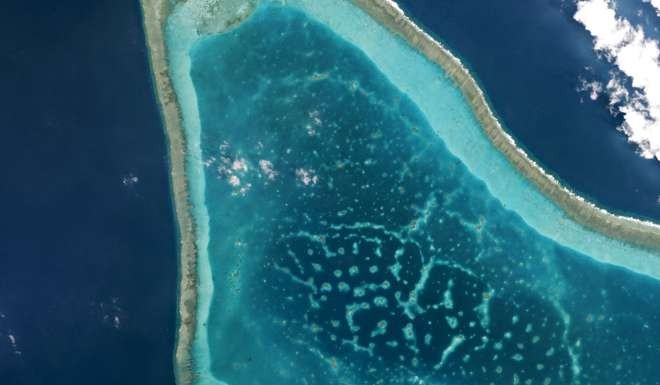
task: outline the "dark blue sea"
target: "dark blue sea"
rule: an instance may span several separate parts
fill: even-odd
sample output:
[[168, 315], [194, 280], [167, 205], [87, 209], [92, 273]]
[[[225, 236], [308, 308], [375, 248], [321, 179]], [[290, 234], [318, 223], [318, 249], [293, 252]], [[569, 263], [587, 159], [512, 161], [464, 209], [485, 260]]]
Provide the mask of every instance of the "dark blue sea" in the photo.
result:
[[176, 235], [169, 189], [166, 142], [152, 88], [138, 2], [133, 0], [53, 1], [28, 2], [8, 0], [0, 4], [0, 110], [1, 122], [0, 158], [2, 181], [0, 188], [0, 385], [169, 385], [174, 383], [172, 363], [176, 316]]
[[[591, 102], [587, 93], [577, 91], [580, 77], [606, 82], [608, 74], [614, 67], [593, 52], [592, 38], [582, 25], [572, 19], [576, 8], [575, 2], [559, 0], [484, 0], [445, 1], [427, 0], [402, 0], [398, 3], [416, 21], [458, 55], [477, 77], [495, 110], [509, 131], [540, 163], [570, 187], [611, 210], [660, 221], [660, 164], [655, 160], [644, 159], [637, 155], [635, 146], [628, 143], [624, 134], [615, 130], [621, 123], [621, 116], [615, 118], [608, 112], [606, 96]], [[617, 11], [644, 28], [648, 36], [658, 39], [658, 19], [648, 4], [633, 0], [617, 1]], [[640, 17], [636, 12], [642, 8], [646, 17]]]

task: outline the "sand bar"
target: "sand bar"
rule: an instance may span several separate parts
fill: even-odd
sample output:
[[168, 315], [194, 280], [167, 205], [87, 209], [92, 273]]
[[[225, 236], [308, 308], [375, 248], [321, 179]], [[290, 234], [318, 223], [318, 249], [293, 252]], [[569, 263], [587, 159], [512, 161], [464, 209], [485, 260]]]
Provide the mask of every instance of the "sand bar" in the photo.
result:
[[191, 214], [185, 170], [185, 138], [179, 108], [169, 75], [164, 37], [164, 26], [172, 5], [166, 0], [141, 0], [144, 24], [154, 84], [169, 144], [169, 152], [171, 187], [174, 194], [174, 202], [179, 234], [179, 267], [178, 326], [175, 351], [175, 374], [177, 384], [184, 385], [193, 383], [192, 357], [191, 350], [195, 331], [197, 294], [196, 289], [197, 281], [195, 239], [195, 227]]

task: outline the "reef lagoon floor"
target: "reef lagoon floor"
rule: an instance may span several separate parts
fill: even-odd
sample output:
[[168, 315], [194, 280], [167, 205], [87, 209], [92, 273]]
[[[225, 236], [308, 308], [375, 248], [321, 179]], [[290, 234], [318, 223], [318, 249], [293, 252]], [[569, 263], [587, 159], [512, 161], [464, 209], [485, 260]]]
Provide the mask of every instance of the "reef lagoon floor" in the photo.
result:
[[190, 1], [178, 3], [142, 0], [154, 76], [169, 139], [173, 186], [181, 239], [177, 362], [179, 383], [216, 384], [380, 384], [473, 384], [506, 383], [581, 384], [624, 383], [654, 384], [660, 373], [652, 360], [660, 351], [660, 310], [653, 306], [660, 294], [660, 227], [650, 222], [610, 214], [579, 197], [533, 162], [501, 127], [474, 79], [455, 57], [411, 22], [393, 2], [373, 0], [339, 1]]

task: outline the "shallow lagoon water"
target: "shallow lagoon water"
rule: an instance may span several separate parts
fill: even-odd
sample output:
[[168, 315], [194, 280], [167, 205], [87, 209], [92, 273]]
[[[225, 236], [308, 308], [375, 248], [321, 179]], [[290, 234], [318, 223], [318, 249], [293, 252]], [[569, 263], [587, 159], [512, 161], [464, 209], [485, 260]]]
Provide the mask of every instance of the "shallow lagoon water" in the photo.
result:
[[[506, 209], [447, 148], [416, 105], [401, 92], [359, 50], [339, 38], [335, 33], [291, 7], [265, 6], [235, 30], [197, 41], [190, 53], [191, 75], [199, 109], [200, 160], [204, 165], [204, 208], [208, 214], [208, 253], [214, 286], [208, 320], [200, 320], [208, 340], [208, 357], [195, 357], [209, 364], [210, 377], [226, 383], [349, 383], [353, 384], [440, 383], [455, 384], [524, 383], [582, 384], [623, 383], [655, 384], [660, 373], [650, 358], [660, 353], [659, 310], [653, 309], [660, 292], [658, 282], [612, 266], [604, 265], [539, 235], [514, 213]], [[445, 125], [454, 124], [449, 113]]]

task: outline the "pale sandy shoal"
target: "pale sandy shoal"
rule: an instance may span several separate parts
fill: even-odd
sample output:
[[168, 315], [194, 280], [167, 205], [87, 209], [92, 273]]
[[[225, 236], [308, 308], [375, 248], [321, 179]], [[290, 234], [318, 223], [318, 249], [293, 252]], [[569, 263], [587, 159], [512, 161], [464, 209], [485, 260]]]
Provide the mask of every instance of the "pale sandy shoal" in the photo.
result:
[[164, 36], [165, 23], [172, 6], [168, 0], [141, 0], [144, 24], [154, 84], [168, 140], [171, 188], [173, 192], [179, 239], [178, 326], [175, 350], [175, 376], [178, 385], [192, 384], [194, 379], [192, 356], [192, 344], [195, 333], [197, 297], [197, 266], [195, 244], [196, 239], [194, 222], [192, 217], [185, 168], [185, 151], [186, 145], [180, 111], [169, 75]]

